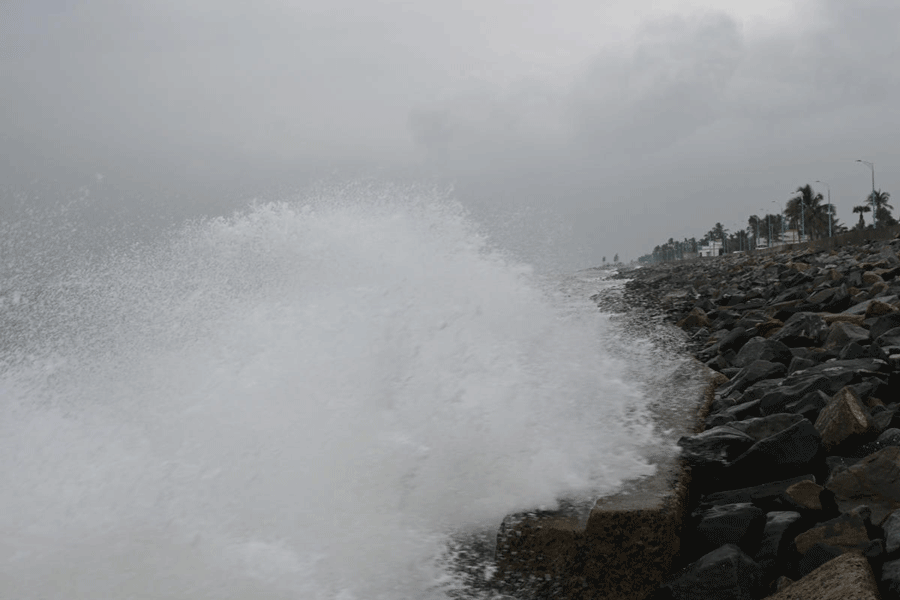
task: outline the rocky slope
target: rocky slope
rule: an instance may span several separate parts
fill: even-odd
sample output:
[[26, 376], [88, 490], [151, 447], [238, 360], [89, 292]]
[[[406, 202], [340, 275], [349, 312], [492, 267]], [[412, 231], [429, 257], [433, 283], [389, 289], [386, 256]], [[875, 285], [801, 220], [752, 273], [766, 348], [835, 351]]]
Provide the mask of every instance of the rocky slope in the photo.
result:
[[684, 457], [691, 465], [695, 481], [691, 517], [683, 534], [678, 571], [657, 591], [656, 598], [700, 599], [790, 597], [804, 585], [845, 563], [835, 559], [849, 554], [866, 559], [853, 567], [872, 569], [856, 578], [872, 589], [847, 591], [842, 597], [900, 598], [900, 254], [900, 238], [821, 252], [804, 251], [763, 256], [733, 256], [654, 266], [619, 273], [627, 280], [623, 299], [631, 306], [662, 312], [688, 334], [691, 353], [723, 376], [703, 432], [680, 439]]

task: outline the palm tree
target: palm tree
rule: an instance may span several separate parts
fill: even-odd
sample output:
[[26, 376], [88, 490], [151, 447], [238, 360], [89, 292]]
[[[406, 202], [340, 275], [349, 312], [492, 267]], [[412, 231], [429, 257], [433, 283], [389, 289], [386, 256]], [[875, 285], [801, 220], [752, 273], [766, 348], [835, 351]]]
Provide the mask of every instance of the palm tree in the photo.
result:
[[875, 207], [875, 217], [876, 225], [880, 227], [893, 225], [898, 222], [891, 215], [890, 211], [893, 207], [887, 202], [890, 198], [890, 193], [879, 190], [877, 192], [873, 192], [870, 197]]
[[862, 205], [854, 206], [853, 211], [855, 213], [859, 213], [859, 222], [856, 228], [861, 230], [865, 228], [864, 217], [864, 213], [871, 211], [871, 206], [867, 204]]
[[784, 213], [788, 218], [792, 228], [801, 229], [803, 234], [810, 236], [812, 240], [827, 235], [828, 220], [825, 205], [822, 205], [823, 197], [821, 193], [816, 193], [809, 184], [797, 188], [796, 192], [797, 196], [789, 200]]

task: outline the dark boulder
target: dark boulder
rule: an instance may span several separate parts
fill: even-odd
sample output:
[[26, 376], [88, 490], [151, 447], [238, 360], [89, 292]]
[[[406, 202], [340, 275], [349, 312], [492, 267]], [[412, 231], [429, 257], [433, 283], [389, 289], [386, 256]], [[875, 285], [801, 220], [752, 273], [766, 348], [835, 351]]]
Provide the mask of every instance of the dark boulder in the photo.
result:
[[702, 512], [696, 530], [698, 545], [701, 552], [705, 553], [724, 544], [735, 544], [749, 554], [756, 553], [766, 520], [765, 512], [749, 503], [734, 503], [736, 504], [716, 505]]
[[820, 435], [808, 420], [804, 419], [771, 436], [757, 442], [730, 464], [725, 475], [735, 481], [742, 480], [756, 483], [768, 480], [793, 476], [810, 470], [810, 464], [819, 454], [821, 446]]
[[790, 347], [803, 346], [819, 346], [827, 334], [828, 327], [822, 317], [813, 312], [798, 312], [787, 319], [783, 327], [769, 338], [781, 342]]
[[831, 324], [827, 335], [824, 342], [824, 348], [842, 348], [852, 342], [859, 344], [865, 344], [869, 339], [869, 331], [863, 327], [842, 321], [838, 321]]
[[705, 495], [700, 500], [698, 510], [704, 510], [715, 505], [750, 502], [764, 511], [781, 510], [793, 510], [785, 508], [783, 496], [787, 489], [800, 482], [807, 481], [815, 482], [815, 476], [807, 474], [780, 481], [769, 482], [754, 486], [746, 487], [723, 491]]
[[772, 436], [783, 431], [801, 421], [805, 419], [801, 415], [785, 413], [778, 413], [769, 416], [749, 419], [730, 423], [731, 427], [749, 435], [758, 441]]
[[768, 340], [762, 337], [757, 336], [747, 341], [738, 353], [734, 361], [735, 366], [742, 367], [746, 367], [756, 361], [760, 360], [779, 363], [786, 365], [790, 364], [793, 357], [788, 347], [780, 342], [773, 340]]
[[844, 554], [844, 550], [840, 547], [830, 546], [826, 544], [817, 543], [804, 554], [800, 560], [797, 570], [797, 577], [801, 578], [809, 574], [830, 561]]
[[870, 512], [867, 506], [860, 506], [835, 518], [824, 522], [798, 535], [794, 541], [797, 551], [802, 555], [806, 554], [814, 545], [821, 544], [841, 548], [844, 552], [855, 550], [862, 551], [866, 549], [870, 542], [867, 523], [870, 517]]
[[877, 317], [869, 329], [871, 339], [876, 340], [882, 335], [892, 329], [900, 327], [900, 312], [896, 312]]
[[677, 443], [682, 449], [682, 457], [695, 467], [723, 466], [736, 458], [757, 442], [753, 437], [728, 425], [723, 425], [692, 436], [682, 436]]
[[900, 446], [889, 446], [860, 460], [846, 469], [834, 471], [824, 486], [835, 494], [835, 500], [842, 511], [849, 511], [858, 506], [867, 505], [872, 510], [872, 521], [879, 525], [891, 513], [900, 507]]
[[832, 397], [819, 390], [817, 390], [804, 395], [801, 399], [788, 403], [785, 408], [786, 412], [800, 415], [814, 423], [823, 409], [831, 400]]
[[793, 511], [772, 511], [766, 514], [766, 520], [759, 548], [753, 559], [768, 573], [772, 574], [776, 567], [788, 563], [791, 550], [791, 544], [795, 537], [803, 531], [804, 522], [799, 512]]
[[776, 362], [771, 362], [764, 360], [757, 360], [741, 370], [721, 391], [722, 396], [730, 396], [742, 392], [752, 385], [763, 380], [780, 378], [786, 374], [786, 369], [783, 364]]
[[684, 573], [663, 586], [672, 600], [721, 600], [725, 598], [732, 600], [754, 600], [759, 597], [762, 578], [762, 571], [759, 565], [736, 545], [727, 544], [701, 557], [687, 568]]
[[875, 434], [874, 424], [868, 412], [852, 389], [848, 386], [843, 388], [833, 396], [826, 407], [822, 409], [814, 425], [821, 436], [823, 449], [829, 453], [838, 452], [840, 448], [849, 445], [857, 445], [871, 439]]

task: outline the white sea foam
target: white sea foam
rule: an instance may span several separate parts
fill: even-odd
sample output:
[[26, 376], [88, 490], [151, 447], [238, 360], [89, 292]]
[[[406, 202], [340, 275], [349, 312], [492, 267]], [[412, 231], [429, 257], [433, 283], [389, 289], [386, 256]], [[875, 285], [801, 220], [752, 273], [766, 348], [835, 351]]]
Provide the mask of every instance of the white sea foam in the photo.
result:
[[527, 268], [491, 249], [458, 205], [438, 195], [393, 191], [339, 193], [285, 203], [258, 203], [231, 218], [189, 223], [151, 248], [113, 254], [100, 261], [71, 261], [44, 300], [18, 305], [17, 348], [7, 343], [0, 376], [0, 596], [11, 598], [217, 598], [404, 599], [441, 598], [454, 581], [445, 564], [448, 535], [480, 527], [495, 527], [508, 512], [554, 505], [562, 495], [609, 492], [625, 478], [651, 473], [644, 450], [656, 440], [644, 411], [647, 400], [623, 374], [635, 371], [611, 353], [609, 321], [588, 307], [581, 313], [559, 303]]

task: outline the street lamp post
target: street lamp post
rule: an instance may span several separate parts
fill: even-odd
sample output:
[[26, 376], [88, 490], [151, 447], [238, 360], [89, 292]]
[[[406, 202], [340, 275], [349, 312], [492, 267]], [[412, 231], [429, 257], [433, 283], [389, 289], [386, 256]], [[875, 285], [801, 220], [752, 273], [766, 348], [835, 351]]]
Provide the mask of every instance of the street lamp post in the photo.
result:
[[856, 162], [860, 162], [866, 165], [870, 168], [872, 175], [872, 189], [871, 198], [873, 217], [873, 228], [877, 228], [877, 221], [875, 201], [875, 191], [874, 168], [874, 163], [857, 159]]
[[829, 215], [829, 237], [832, 237], [832, 217], [833, 209], [831, 204], [830, 195], [830, 186], [826, 183], [820, 180], [816, 180], [817, 183], [821, 183], [824, 185], [826, 185], [828, 197]]

